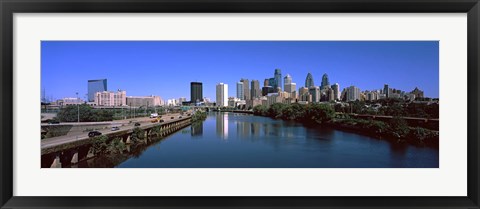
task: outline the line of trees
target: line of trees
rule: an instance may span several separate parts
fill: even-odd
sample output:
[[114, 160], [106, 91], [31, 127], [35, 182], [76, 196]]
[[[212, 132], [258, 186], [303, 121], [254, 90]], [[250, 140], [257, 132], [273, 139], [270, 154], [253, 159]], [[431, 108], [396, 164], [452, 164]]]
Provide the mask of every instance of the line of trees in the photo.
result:
[[325, 123], [331, 121], [335, 116], [335, 112], [331, 105], [327, 104], [312, 104], [304, 105], [296, 103], [291, 104], [275, 103], [269, 107], [262, 105], [255, 106], [253, 109], [255, 115], [265, 116], [277, 119], [292, 120], [298, 121], [306, 124]]
[[[333, 105], [336, 112], [350, 113], [365, 114], [376, 115], [399, 116], [409, 117], [430, 118], [439, 118], [439, 104], [435, 102], [430, 103], [412, 102], [407, 102], [403, 100], [399, 99], [394, 99], [390, 98], [388, 99], [384, 99], [373, 101], [357, 101], [349, 102], [347, 106], [340, 103]], [[378, 103], [379, 107], [373, 107], [377, 105]]]
[[347, 115], [340, 115], [337, 117], [334, 107], [329, 104], [311, 104], [303, 105], [295, 103], [289, 104], [276, 103], [268, 107], [263, 105], [259, 105], [253, 108], [255, 115], [270, 117], [275, 119], [292, 120], [300, 122], [306, 125], [312, 126], [320, 124], [332, 127], [369, 135], [373, 135], [377, 137], [395, 140], [398, 142], [404, 142], [421, 145], [427, 145], [438, 146], [439, 133], [440, 132], [419, 127], [410, 127], [406, 121], [401, 116], [396, 116], [387, 122], [368, 119], [369, 120], [351, 118]]
[[69, 122], [77, 122], [79, 112], [80, 122], [90, 122], [109, 121], [126, 118], [139, 117], [149, 116], [152, 113], [165, 114], [165, 108], [161, 107], [150, 107], [146, 108], [144, 107], [138, 108], [134, 110], [132, 108], [118, 109], [96, 109], [86, 104], [82, 104], [78, 107], [75, 105], [69, 105], [60, 109], [55, 119], [50, 121]]
[[77, 122], [79, 116], [80, 122], [88, 122], [109, 121], [113, 120], [114, 111], [110, 110], [102, 109], [95, 109], [88, 105], [83, 104], [78, 106], [74, 105], [67, 106], [63, 108], [59, 111], [55, 120], [63, 122]]

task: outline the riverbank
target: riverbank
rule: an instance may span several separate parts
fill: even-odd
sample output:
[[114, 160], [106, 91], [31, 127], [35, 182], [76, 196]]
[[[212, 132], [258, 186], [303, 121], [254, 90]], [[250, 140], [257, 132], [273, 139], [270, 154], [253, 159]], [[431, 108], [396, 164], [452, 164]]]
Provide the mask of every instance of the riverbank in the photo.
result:
[[262, 106], [256, 106], [254, 109], [254, 115], [264, 116], [276, 119], [295, 121], [302, 123], [307, 126], [314, 127], [319, 125], [326, 126], [336, 129], [352, 132], [398, 143], [405, 143], [417, 146], [426, 146], [439, 149], [439, 131], [427, 129], [427, 128], [409, 126], [405, 119], [399, 116], [393, 117], [387, 121], [382, 121], [371, 119], [360, 119], [347, 117], [337, 118], [334, 110], [329, 104], [311, 104], [307, 105], [291, 104], [289, 105], [277, 103], [268, 107]]
[[357, 119], [336, 119], [324, 124], [327, 126], [340, 130], [356, 133], [394, 142], [395, 143], [406, 143], [418, 146], [426, 146], [438, 149], [439, 145], [439, 131], [431, 130], [419, 127], [401, 126], [393, 127], [385, 123], [378, 121], [373, 121]]

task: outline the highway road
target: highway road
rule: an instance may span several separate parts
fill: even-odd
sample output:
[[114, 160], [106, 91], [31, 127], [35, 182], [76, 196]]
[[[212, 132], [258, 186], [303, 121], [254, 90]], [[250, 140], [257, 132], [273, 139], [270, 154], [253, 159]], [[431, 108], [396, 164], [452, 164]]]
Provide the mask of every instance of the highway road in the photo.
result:
[[[41, 149], [49, 148], [52, 147], [67, 143], [74, 142], [79, 140], [83, 140], [88, 138], [88, 131], [84, 132], [76, 132], [67, 134], [67, 135], [49, 138], [41, 140]], [[110, 125], [107, 129], [99, 129], [98, 131], [102, 133], [102, 135], [112, 133], [119, 132], [123, 130], [133, 129], [135, 123], [140, 123], [140, 127], [146, 126], [152, 124], [152, 118], [145, 117], [141, 118], [137, 118], [124, 120], [112, 121], [109, 123], [115, 123], [120, 125], [116, 126], [120, 129], [112, 132]], [[178, 120], [180, 115], [178, 112], [174, 114], [170, 114], [164, 115], [159, 119], [164, 119], [164, 122], [168, 122], [174, 120]], [[100, 126], [103, 127], [105, 126]]]

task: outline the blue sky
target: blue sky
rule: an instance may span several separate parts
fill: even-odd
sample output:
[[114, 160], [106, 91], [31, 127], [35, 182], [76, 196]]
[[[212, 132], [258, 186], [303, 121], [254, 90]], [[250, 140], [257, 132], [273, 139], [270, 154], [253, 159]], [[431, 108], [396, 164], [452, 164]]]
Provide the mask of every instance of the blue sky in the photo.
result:
[[439, 97], [439, 45], [437, 41], [42, 41], [41, 54], [41, 90], [45, 89], [46, 97], [57, 99], [65, 97], [75, 97], [76, 91], [84, 99], [87, 92], [87, 80], [107, 78], [108, 82], [108, 90], [114, 91], [118, 89], [127, 90], [127, 96], [159, 95], [164, 99], [184, 97], [190, 99], [190, 82], [195, 81], [203, 82], [203, 95], [215, 101], [215, 85], [221, 82], [229, 84], [229, 96], [236, 96], [236, 83], [242, 78], [259, 80], [261, 88], [265, 78], [273, 77], [275, 68], [281, 69], [283, 78], [287, 73], [291, 75], [298, 88], [303, 86], [308, 72], [312, 74], [316, 85], [320, 85], [322, 75], [327, 72], [331, 84], [339, 83], [341, 89], [353, 85], [363, 90], [381, 89], [385, 83], [394, 88], [410, 91], [417, 87], [424, 91], [427, 97]]

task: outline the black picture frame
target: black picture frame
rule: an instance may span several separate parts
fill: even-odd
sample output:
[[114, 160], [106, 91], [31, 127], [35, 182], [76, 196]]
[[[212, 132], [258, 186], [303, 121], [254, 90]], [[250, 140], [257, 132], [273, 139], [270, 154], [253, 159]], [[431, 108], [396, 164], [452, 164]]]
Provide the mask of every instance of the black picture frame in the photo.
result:
[[[0, 0], [1, 18], [1, 51], [0, 61], [1, 65], [0, 116], [2, 124], [0, 128], [1, 137], [0, 150], [1, 159], [0, 168], [0, 208], [188, 208], [312, 208], [473, 208], [479, 208], [479, 151], [478, 134], [480, 130], [478, 126], [479, 110], [479, 62], [480, 58], [479, 35], [480, 5], [478, 0], [357, 0], [229, 0], [143, 0], [139, 1], [131, 0], [88, 0], [83, 1], [75, 0]], [[175, 13], [198, 13], [202, 12], [223, 13], [315, 13], [319, 12], [336, 13], [453, 13], [467, 13], [468, 41], [468, 175], [468, 196], [464, 197], [302, 197], [27, 197], [13, 196], [13, 122], [13, 80], [13, 13], [84, 13], [152, 13], [156, 12]]]

